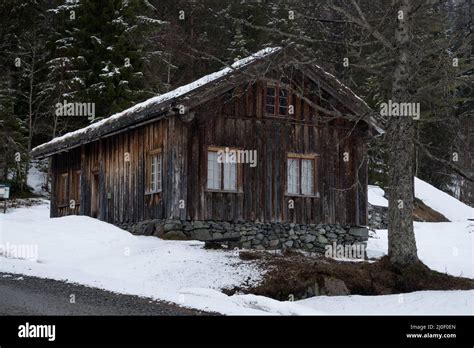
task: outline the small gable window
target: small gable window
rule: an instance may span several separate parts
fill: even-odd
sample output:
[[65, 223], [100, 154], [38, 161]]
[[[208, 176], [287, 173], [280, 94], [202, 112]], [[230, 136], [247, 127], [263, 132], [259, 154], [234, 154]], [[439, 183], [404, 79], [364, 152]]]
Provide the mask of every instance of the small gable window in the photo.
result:
[[272, 87], [267, 87], [266, 90], [266, 113], [272, 115], [276, 114], [275, 113], [275, 105], [276, 95], [275, 97], [276, 88]]
[[284, 115], [286, 116], [288, 112], [288, 90], [284, 89], [279, 89], [279, 115]]
[[289, 98], [289, 94], [288, 89], [283, 88], [275, 86], [266, 86], [265, 105], [265, 111], [267, 115], [280, 116], [284, 116], [288, 115]]

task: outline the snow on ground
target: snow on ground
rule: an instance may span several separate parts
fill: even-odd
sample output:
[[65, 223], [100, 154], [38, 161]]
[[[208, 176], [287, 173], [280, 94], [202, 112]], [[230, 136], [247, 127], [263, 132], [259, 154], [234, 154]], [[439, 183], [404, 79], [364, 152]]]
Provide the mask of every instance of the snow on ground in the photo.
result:
[[467, 218], [474, 219], [474, 209], [463, 203], [446, 193], [438, 189], [426, 182], [415, 177], [415, 196], [433, 209], [441, 213], [451, 221], [466, 221]]
[[[155, 237], [135, 236], [112, 225], [84, 216], [72, 216], [50, 219], [48, 205], [44, 205], [12, 210], [5, 215], [0, 214], [0, 272], [14, 273], [68, 281], [121, 293], [143, 296], [176, 303], [182, 306], [234, 315], [270, 315], [397, 314], [473, 314], [472, 306], [474, 291], [426, 291], [400, 295], [372, 296], [326, 296], [292, 302], [274, 300], [266, 297], [253, 295], [225, 295], [220, 289], [258, 282], [264, 272], [251, 261], [242, 262], [233, 251], [205, 250], [201, 241], [166, 241]], [[440, 223], [436, 224], [416, 223], [415, 228], [421, 259], [433, 268], [457, 275], [472, 276], [472, 234], [467, 233], [467, 223]], [[38, 254], [31, 258], [14, 258], [20, 256], [6, 253], [4, 248], [28, 244], [37, 244]], [[377, 231], [378, 239], [370, 239], [367, 254], [380, 256], [386, 252], [386, 238], [383, 231]]]
[[346, 296], [335, 296], [333, 297], [321, 296], [298, 301], [300, 305], [307, 306], [327, 313], [333, 315], [474, 315], [474, 290], [467, 291], [421, 291], [403, 294], [376, 296], [362, 296], [358, 295]]
[[266, 297], [249, 294], [243, 295], [236, 295], [228, 296], [215, 290], [202, 288], [198, 289], [186, 288], [181, 291], [185, 298], [191, 302], [196, 302], [209, 308], [214, 308], [215, 311], [229, 315], [319, 315], [327, 314], [316, 308], [312, 308], [300, 304], [299, 301], [294, 302], [286, 301], [279, 301]]
[[379, 206], [384, 207], [388, 207], [388, 201], [384, 196], [385, 193], [383, 189], [378, 186], [372, 185], [368, 185], [368, 200], [371, 205]]
[[[247, 295], [227, 296], [218, 290], [253, 283], [259, 280], [263, 272], [250, 262], [243, 262], [233, 251], [203, 250], [204, 242], [194, 241], [166, 241], [155, 237], [135, 236], [114, 226], [101, 221], [84, 216], [72, 216], [50, 219], [48, 204], [36, 206], [11, 210], [6, 215], [0, 214], [0, 272], [15, 273], [73, 282], [121, 293], [144, 296], [176, 303], [183, 306], [206, 310], [238, 315], [259, 314], [317, 314], [315, 310], [299, 306], [295, 303], [277, 301], [259, 296]], [[37, 255], [21, 255], [5, 252], [6, 248], [11, 249], [16, 246], [26, 246], [33, 244], [37, 245]]]
[[68, 279], [75, 282], [121, 292], [151, 296], [175, 302], [181, 300], [179, 290], [184, 287], [209, 287], [217, 289], [239, 285], [249, 278], [255, 282], [260, 273], [250, 265], [240, 264], [238, 258], [231, 253], [204, 250], [201, 242], [192, 241], [178, 242], [161, 240], [155, 237], [135, 236], [112, 225], [84, 216], [71, 216], [55, 219], [48, 219], [49, 209], [47, 205], [17, 209], [1, 218], [0, 242], [5, 246], [7, 242], [18, 244], [38, 244], [38, 262], [20, 262], [16, 259], [2, 259], [0, 271], [18, 273], [56, 279]]
[[[461, 276], [470, 278], [474, 278], [474, 223], [470, 222], [445, 222], [433, 223], [415, 222], [414, 224], [418, 255], [421, 261], [431, 268], [440, 272], [447, 273], [456, 276]], [[368, 257], [373, 257], [378, 258], [387, 254], [388, 246], [388, 235], [387, 230], [377, 230], [368, 241], [367, 252]]]
[[[472, 208], [454, 198], [431, 185], [415, 177], [415, 196], [432, 208], [444, 215], [453, 222], [439, 222], [435, 223], [421, 222], [415, 222], [414, 226], [419, 258], [432, 269], [453, 275], [474, 278], [474, 222], [467, 220], [474, 217]], [[388, 235], [387, 230], [377, 230], [368, 241], [367, 251], [368, 257], [378, 258], [387, 254], [388, 246]], [[369, 185], [369, 202], [374, 205], [388, 206], [381, 187]]]
[[48, 177], [47, 171], [48, 170], [44, 171], [45, 165], [47, 169], [47, 161], [38, 161], [32, 161], [31, 166], [28, 172], [27, 185], [32, 188], [34, 193], [40, 195], [44, 195], [45, 193], [44, 188], [47, 183], [47, 175]]
[[[414, 226], [419, 258], [432, 269], [453, 275], [474, 278], [474, 223], [467, 220], [474, 217], [473, 209], [460, 201], [429, 184], [415, 177], [415, 196], [433, 209], [441, 213], [453, 222], [441, 222], [435, 223], [415, 222]], [[388, 237], [387, 230], [377, 230], [369, 240], [367, 248], [367, 256], [379, 258], [387, 254], [388, 246]], [[384, 197], [384, 190], [377, 186], [369, 185], [368, 191], [369, 203], [373, 205], [388, 207], [388, 202]]]
[[[423, 201], [428, 206], [442, 214], [452, 222], [465, 221], [469, 218], [474, 219], [474, 209], [463, 203], [455, 198], [424, 181], [416, 177], [415, 178], [415, 197]], [[371, 205], [386, 207], [388, 207], [388, 200], [384, 197], [385, 193], [383, 189], [378, 186], [372, 185], [368, 185], [368, 200]]]

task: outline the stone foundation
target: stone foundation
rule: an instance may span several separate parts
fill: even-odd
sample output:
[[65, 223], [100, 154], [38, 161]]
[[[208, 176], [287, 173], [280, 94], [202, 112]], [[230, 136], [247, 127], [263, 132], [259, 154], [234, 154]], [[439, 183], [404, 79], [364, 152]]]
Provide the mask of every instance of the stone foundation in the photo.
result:
[[273, 249], [299, 249], [312, 252], [325, 252], [325, 245], [336, 243], [345, 245], [350, 244], [365, 243], [368, 238], [368, 230], [364, 227], [357, 228], [343, 225], [279, 223], [246, 222], [208, 221], [165, 220], [148, 220], [137, 223], [118, 226], [134, 234], [143, 235], [153, 235], [164, 239], [212, 241], [221, 242], [231, 248], [256, 249], [260, 250]]

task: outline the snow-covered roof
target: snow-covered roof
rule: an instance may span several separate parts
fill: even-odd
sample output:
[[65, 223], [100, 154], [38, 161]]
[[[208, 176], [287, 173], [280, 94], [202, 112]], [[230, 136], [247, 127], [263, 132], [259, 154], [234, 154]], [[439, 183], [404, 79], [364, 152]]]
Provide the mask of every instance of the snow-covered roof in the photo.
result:
[[[82, 143], [93, 141], [103, 136], [117, 131], [134, 123], [142, 122], [147, 118], [166, 110], [165, 105], [169, 108], [169, 102], [184, 99], [189, 95], [201, 89], [225, 78], [260, 60], [283, 50], [281, 47], [264, 48], [250, 56], [237, 61], [230, 66], [224, 68], [216, 72], [205, 76], [188, 84], [184, 85], [164, 94], [153, 97], [143, 102], [137, 104], [127, 109], [80, 129], [64, 134], [34, 148], [31, 152], [33, 157], [45, 157], [78, 146]], [[343, 93], [350, 96], [353, 101], [365, 110], [370, 110], [367, 104], [350, 89], [341, 82], [334, 76], [326, 72], [320, 66], [312, 65], [325, 75], [330, 83], [337, 86], [338, 93]], [[374, 127], [380, 134], [384, 131], [375, 123]]]
[[276, 47], [272, 48], [265, 48], [249, 56], [235, 62], [232, 65], [221, 70], [205, 76], [195, 81], [177, 88], [164, 94], [156, 96], [135, 105], [118, 113], [114, 114], [107, 118], [101, 120], [83, 128], [65, 134], [55, 138], [48, 142], [35, 147], [32, 151], [33, 155], [40, 152], [45, 148], [60, 144], [66, 140], [80, 135], [84, 135], [91, 131], [112, 123], [125, 116], [139, 111], [154, 105], [160, 104], [166, 101], [180, 97], [188, 93], [225, 76], [236, 70], [238, 70], [251, 63], [257, 60], [265, 57], [280, 50], [280, 47]]

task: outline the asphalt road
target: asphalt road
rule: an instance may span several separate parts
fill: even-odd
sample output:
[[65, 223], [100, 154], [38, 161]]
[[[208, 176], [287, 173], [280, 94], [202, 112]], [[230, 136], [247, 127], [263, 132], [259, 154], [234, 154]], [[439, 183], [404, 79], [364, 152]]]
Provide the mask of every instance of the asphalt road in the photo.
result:
[[[0, 273], [0, 315], [141, 315], [145, 316], [156, 315], [209, 315], [210, 313], [180, 307], [176, 305], [135, 296], [118, 294], [94, 288], [52, 280], [13, 274]], [[75, 303], [71, 303], [71, 294], [75, 295]]]

